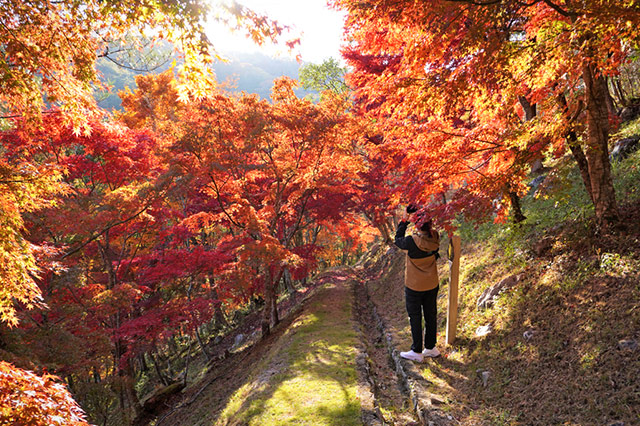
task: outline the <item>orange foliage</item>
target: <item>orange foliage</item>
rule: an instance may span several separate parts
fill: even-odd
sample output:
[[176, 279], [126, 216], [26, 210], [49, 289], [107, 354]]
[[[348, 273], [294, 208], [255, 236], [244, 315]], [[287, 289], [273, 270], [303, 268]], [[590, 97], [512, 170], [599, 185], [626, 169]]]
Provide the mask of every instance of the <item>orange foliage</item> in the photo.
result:
[[47, 374], [40, 376], [18, 368], [6, 362], [0, 361], [0, 424], [43, 426], [55, 425], [66, 426], [74, 426], [89, 425], [84, 419], [84, 414], [63, 385], [57, 382], [57, 378]]
[[[384, 156], [392, 161], [386, 176], [391, 180], [395, 174], [402, 175], [400, 192], [406, 201], [432, 205], [434, 213], [446, 221], [461, 212], [480, 218], [509, 206], [508, 192], [524, 193], [523, 182], [531, 163], [546, 156], [551, 148], [557, 156], [559, 146], [566, 147], [566, 136], [570, 125], [563, 118], [556, 96], [563, 93], [573, 105], [584, 93], [583, 75], [585, 62], [604, 76], [617, 74], [620, 65], [633, 51], [629, 48], [639, 40], [640, 9], [631, 3], [603, 0], [581, 3], [568, 3], [503, 1], [497, 2], [439, 1], [334, 0], [334, 6], [347, 10], [346, 36], [351, 41], [343, 51], [352, 68], [347, 80], [355, 90], [356, 106], [359, 112], [375, 120], [380, 141], [370, 148], [374, 156]], [[521, 96], [539, 108], [536, 120], [524, 121]], [[573, 128], [588, 127], [588, 115], [580, 115]]]

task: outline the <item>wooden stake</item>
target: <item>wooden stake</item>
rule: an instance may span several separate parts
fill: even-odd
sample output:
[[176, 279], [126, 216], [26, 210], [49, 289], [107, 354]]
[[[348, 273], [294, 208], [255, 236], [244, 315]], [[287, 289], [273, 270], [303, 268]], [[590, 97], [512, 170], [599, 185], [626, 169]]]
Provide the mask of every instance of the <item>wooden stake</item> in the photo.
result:
[[446, 343], [449, 345], [453, 344], [456, 338], [456, 334], [458, 311], [458, 297], [459, 275], [460, 258], [461, 250], [461, 243], [459, 235], [452, 235], [450, 240], [448, 252], [450, 271], [450, 277], [447, 314], [446, 339]]

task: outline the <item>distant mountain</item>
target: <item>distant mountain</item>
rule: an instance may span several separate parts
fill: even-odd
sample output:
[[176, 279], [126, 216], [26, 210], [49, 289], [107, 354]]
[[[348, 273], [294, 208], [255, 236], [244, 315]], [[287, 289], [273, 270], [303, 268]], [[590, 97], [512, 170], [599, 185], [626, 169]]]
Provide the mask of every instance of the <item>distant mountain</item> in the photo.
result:
[[[298, 72], [301, 65], [293, 59], [274, 58], [258, 53], [236, 53], [228, 55], [230, 59], [229, 62], [218, 62], [213, 66], [219, 82], [224, 82], [228, 80], [236, 82], [234, 91], [252, 93], [258, 94], [262, 98], [268, 99], [269, 98], [273, 80], [281, 76], [287, 76], [297, 80], [298, 78]], [[314, 92], [305, 91], [300, 89], [296, 92], [301, 97]]]
[[[222, 84], [228, 84], [230, 92], [239, 92], [254, 93], [265, 99], [269, 99], [273, 80], [281, 76], [287, 76], [298, 80], [298, 72], [301, 64], [292, 59], [275, 58], [259, 53], [230, 53], [225, 56], [229, 58], [228, 62], [216, 62], [213, 67], [218, 80]], [[111, 88], [110, 92], [97, 95], [100, 106], [106, 109], [120, 109], [120, 99], [116, 94], [127, 86], [133, 89], [135, 85], [135, 76], [142, 73], [121, 67], [106, 59], [102, 59], [98, 62], [97, 69], [102, 73], [103, 79]], [[295, 93], [301, 97], [314, 94], [315, 92], [298, 89]], [[152, 72], [159, 73], [169, 68], [169, 61]]]

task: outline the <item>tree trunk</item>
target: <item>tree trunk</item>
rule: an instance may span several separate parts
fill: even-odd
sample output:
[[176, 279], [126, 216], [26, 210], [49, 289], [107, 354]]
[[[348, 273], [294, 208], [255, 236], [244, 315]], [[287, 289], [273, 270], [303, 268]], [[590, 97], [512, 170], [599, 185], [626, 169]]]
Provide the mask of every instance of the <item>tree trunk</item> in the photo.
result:
[[119, 377], [118, 377], [116, 382], [114, 382], [114, 389], [118, 396], [119, 405], [120, 409], [120, 414], [122, 419], [126, 419], [123, 421], [127, 422], [127, 409], [126, 402], [125, 393], [123, 389], [123, 385]]
[[274, 327], [278, 325], [280, 321], [278, 312], [277, 307], [277, 292], [272, 299], [271, 306], [271, 317], [272, 323]]
[[537, 114], [537, 108], [536, 104], [531, 104], [525, 96], [518, 96], [518, 99], [525, 113], [525, 121], [529, 121], [533, 119]]
[[141, 371], [146, 372], [149, 370], [148, 366], [146, 362], [145, 355], [144, 353], [143, 353], [138, 356], [138, 360], [139, 362]]
[[607, 108], [609, 116], [614, 117], [612, 116], [617, 116], [617, 111], [614, 102], [614, 100], [609, 90], [609, 85], [607, 80], [608, 79], [603, 77], [604, 81], [604, 91], [605, 101]]
[[376, 226], [380, 233], [383, 239], [386, 244], [392, 244], [393, 242], [389, 231], [386, 223], [381, 223]]
[[96, 367], [93, 367], [92, 370], [93, 377], [94, 381], [94, 383], [101, 383], [102, 379], [101, 378], [100, 373]]
[[132, 375], [124, 375], [123, 378], [123, 382], [125, 389], [127, 399], [129, 405], [131, 409], [131, 419], [137, 419], [142, 412], [142, 407], [140, 403], [139, 399], [136, 393], [134, 385], [134, 380]]
[[[211, 355], [208, 351], [205, 344], [203, 342], [199, 332], [199, 327], [195, 327], [195, 333], [197, 340], [202, 352], [205, 356], [207, 360], [207, 361], [211, 361]], [[190, 348], [189, 351], [190, 353]]]
[[567, 141], [570, 149], [572, 153], [573, 157], [577, 164], [586, 190], [593, 204], [593, 196], [591, 188], [591, 183], [588, 164], [586, 157], [581, 147], [578, 142], [576, 133], [571, 129], [566, 136]]
[[169, 382], [162, 373], [158, 362], [156, 358], [153, 353], [149, 353], [151, 359], [154, 366], [154, 368], [159, 379], [163, 385], [168, 386]]
[[73, 375], [69, 375], [65, 377], [65, 378], [67, 382], [67, 385], [69, 389], [72, 393], [76, 393], [75, 382]]
[[218, 295], [217, 289], [214, 284], [212, 279], [211, 285], [212, 289], [211, 294], [214, 306], [214, 319], [216, 328], [220, 328], [227, 327], [228, 323], [221, 308], [221, 302]]
[[278, 294], [276, 290], [277, 290], [277, 285], [282, 278], [285, 269], [280, 269], [277, 274], [274, 280], [273, 287], [273, 291], [274, 293], [272, 298], [271, 307], [271, 317], [272, 323], [274, 327], [279, 324], [280, 320], [277, 308], [277, 298]]
[[269, 277], [266, 281], [265, 285], [264, 298], [265, 302], [261, 327], [262, 331], [262, 336], [265, 337], [269, 335], [271, 331], [272, 309], [272, 305], [275, 298], [275, 291], [274, 284]]
[[[535, 118], [537, 114], [537, 104], [531, 104], [525, 96], [518, 96], [518, 100], [522, 107], [525, 114], [525, 123]], [[541, 158], [536, 158], [530, 165], [532, 175], [539, 174], [543, 171], [544, 167], [543, 163]], [[532, 144], [535, 141], [531, 141]], [[512, 202], [512, 206], [514, 205]]]
[[[191, 358], [191, 354], [192, 338], [193, 337], [189, 336], [189, 341], [187, 347], [187, 357], [185, 361], [185, 364], [183, 378], [183, 385], [186, 387], [187, 382], [188, 378], [188, 371]], [[198, 335], [197, 328], [196, 326], [196, 335]]]
[[283, 275], [283, 277], [284, 287], [288, 294], [295, 294], [297, 291], [294, 285], [293, 286], [293, 282], [290, 271], [287, 269], [285, 269]]
[[513, 191], [509, 191], [508, 194], [511, 202], [511, 206], [513, 214], [513, 223], [519, 223], [525, 220], [526, 216], [522, 212], [520, 200], [519, 196]]
[[577, 114], [573, 117], [570, 116], [568, 103], [564, 94], [563, 93], [558, 94], [556, 99], [568, 124], [568, 130], [565, 136], [565, 138], [580, 172], [586, 190], [592, 202], [593, 200], [588, 164], [586, 157], [578, 141], [577, 135], [574, 129], [574, 122]]
[[270, 334], [271, 328], [273, 325], [275, 327], [279, 322], [279, 317], [277, 309], [277, 293], [276, 289], [283, 274], [283, 268], [273, 278], [268, 272], [265, 287], [264, 296], [265, 303], [261, 327], [262, 331], [262, 336], [265, 337]]
[[608, 110], [606, 102], [606, 81], [604, 77], [599, 75], [592, 64], [586, 63], [583, 66], [583, 78], [585, 85], [586, 106], [587, 114], [586, 157], [588, 166], [593, 204], [595, 208], [596, 219], [598, 227], [606, 227], [617, 222], [619, 218], [611, 174], [608, 152], [609, 124]]
[[118, 379], [120, 390], [121, 407], [127, 424], [134, 424], [142, 413], [142, 408], [134, 386], [134, 372], [131, 364], [131, 360], [126, 360], [124, 368], [118, 369]]
[[316, 226], [315, 228], [314, 226], [311, 242], [312, 245], [315, 245], [317, 241], [317, 239], [322, 228], [321, 226]]
[[619, 77], [614, 77], [611, 81], [613, 90], [621, 106], [621, 107], [625, 107], [629, 106], [629, 103], [626, 97], [621, 81]]

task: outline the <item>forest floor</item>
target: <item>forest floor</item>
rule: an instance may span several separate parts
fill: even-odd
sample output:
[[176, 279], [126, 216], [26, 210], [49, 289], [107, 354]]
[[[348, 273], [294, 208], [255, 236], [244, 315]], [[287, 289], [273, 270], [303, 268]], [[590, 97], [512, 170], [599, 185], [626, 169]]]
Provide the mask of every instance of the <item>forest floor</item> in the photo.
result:
[[[381, 330], [377, 326], [366, 291], [354, 268], [344, 267], [323, 274], [316, 280], [303, 300], [286, 311], [283, 305], [283, 319], [269, 336], [230, 352], [227, 347], [228, 355], [210, 363], [207, 368], [184, 392], [168, 403], [168, 409], [150, 423], [156, 425], [333, 425], [339, 426], [391, 424], [401, 426], [416, 426], [420, 424], [414, 412], [406, 384], [398, 375]], [[260, 323], [249, 318], [249, 322], [257, 329]], [[243, 333], [252, 333], [245, 323]]]
[[[537, 235], [533, 233], [514, 245], [503, 239], [463, 244], [457, 340], [451, 345], [444, 345], [449, 270], [445, 259], [440, 259], [439, 330], [438, 346], [443, 356], [418, 364], [398, 358], [398, 352], [410, 348], [410, 336], [403, 298], [403, 253], [389, 246], [376, 246], [355, 267], [342, 267], [323, 274], [293, 302], [282, 306], [283, 319], [267, 338], [252, 340], [230, 351], [232, 335], [221, 346], [229, 355], [212, 362], [151, 425], [401, 425], [640, 425], [640, 201], [622, 206], [623, 229], [595, 236], [579, 221]], [[493, 306], [481, 310], [476, 303], [483, 291], [508, 277], [517, 277], [517, 283], [495, 298]], [[243, 334], [256, 335], [246, 325]], [[258, 320], [248, 321], [257, 330]]]

